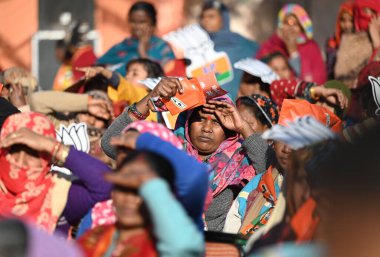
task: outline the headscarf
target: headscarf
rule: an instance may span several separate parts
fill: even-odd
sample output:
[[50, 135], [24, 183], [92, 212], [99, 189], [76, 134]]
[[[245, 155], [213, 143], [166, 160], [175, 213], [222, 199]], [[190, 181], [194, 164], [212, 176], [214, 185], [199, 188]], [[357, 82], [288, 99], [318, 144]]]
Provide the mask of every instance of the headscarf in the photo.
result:
[[[300, 74], [296, 74], [301, 80], [321, 84], [325, 82], [327, 77], [325, 63], [322, 57], [320, 49], [317, 43], [313, 39], [313, 30], [311, 21], [305, 10], [300, 5], [290, 4], [284, 6], [279, 13], [278, 25], [280, 29], [283, 24], [283, 20], [287, 15], [292, 14], [297, 17], [304, 31], [303, 35], [297, 39], [297, 49], [299, 54], [301, 67]], [[262, 43], [258, 52], [255, 58], [262, 59], [274, 53], [278, 52], [289, 58], [289, 54], [285, 43], [277, 33], [273, 33], [269, 39]]]
[[[255, 171], [245, 152], [239, 139], [239, 134], [234, 134], [223, 141], [215, 152], [213, 153], [204, 161], [210, 165], [210, 176], [209, 178], [213, 196], [216, 196], [229, 186], [236, 185], [244, 186], [244, 180], [250, 181], [255, 175]], [[191, 143], [189, 130], [190, 126], [190, 119], [194, 111], [194, 109], [181, 113], [177, 120], [175, 132], [174, 133], [183, 140], [185, 150], [186, 148], [187, 153], [199, 160], [202, 161], [195, 146]], [[226, 96], [213, 99], [233, 104], [232, 100]]]
[[279, 11], [278, 18], [278, 28], [282, 28], [284, 20], [288, 15], [295, 15], [304, 31], [305, 35], [308, 39], [312, 39], [313, 37], [313, 27], [312, 22], [308, 14], [303, 7], [297, 4], [287, 4]]
[[370, 23], [372, 19], [372, 17], [364, 13], [364, 8], [369, 8], [376, 12], [378, 15], [380, 12], [380, 0], [355, 0], [354, 5], [354, 17], [355, 27], [356, 31], [367, 31]]
[[4, 70], [4, 82], [9, 83], [15, 84], [19, 84], [23, 87], [24, 93], [25, 95], [29, 95], [36, 91], [38, 87], [38, 82], [37, 78], [33, 76], [30, 72], [23, 68], [19, 67], [14, 67]]
[[[236, 62], [244, 58], [255, 56], [259, 46], [256, 42], [249, 40], [237, 33], [230, 31], [230, 12], [226, 6], [222, 3], [218, 1], [214, 1], [210, 1], [213, 8], [217, 9], [220, 13], [222, 17], [223, 23], [222, 29], [217, 32], [209, 33], [211, 39], [215, 45], [215, 49], [217, 52], [221, 51], [226, 52], [231, 62], [231, 66]], [[226, 84], [222, 86], [225, 90], [229, 92], [231, 96], [234, 101], [236, 99], [241, 77], [243, 72], [233, 67], [233, 80]]]
[[170, 143], [174, 146], [181, 150], [183, 146], [181, 142], [173, 133], [173, 132], [163, 125], [155, 122], [141, 121], [135, 121], [129, 125], [124, 129], [122, 133], [126, 133], [128, 131], [133, 129], [136, 130], [142, 134], [143, 133], [149, 133], [160, 138], [165, 141]]
[[353, 7], [354, 7], [353, 3], [349, 2], [348, 2], [341, 4], [341, 5], [339, 9], [336, 24], [334, 37], [331, 38], [328, 42], [329, 46], [333, 48], [337, 48], [339, 46], [341, 38], [342, 30], [341, 32], [340, 20], [343, 14], [346, 13], [347, 13], [352, 17], [354, 16], [353, 11]]
[[356, 87], [353, 91], [351, 102], [349, 106], [348, 115], [349, 117], [354, 119], [355, 120], [360, 120], [362, 115], [363, 109], [362, 105], [360, 102], [360, 95], [362, 91], [366, 86], [370, 86], [371, 85], [368, 79], [369, 76], [376, 77], [374, 78], [380, 77], [380, 61], [375, 61], [377, 62], [372, 62], [366, 65], [360, 72], [358, 76], [358, 79]]
[[258, 94], [254, 94], [250, 96], [245, 96], [238, 98], [237, 103], [238, 106], [241, 102], [241, 100], [246, 99], [255, 104], [271, 126], [277, 124], [279, 116], [278, 111], [277, 105], [269, 98], [266, 97]]
[[380, 75], [380, 61], [376, 61], [368, 64], [361, 70], [358, 76], [358, 81], [355, 90], [358, 90], [369, 84], [368, 76], [379, 77]]
[[[29, 219], [51, 233], [55, 227], [58, 217], [54, 217], [51, 206], [51, 190], [53, 186], [53, 181], [50, 172], [49, 157], [41, 153], [38, 155], [42, 165], [42, 168], [23, 167], [13, 159], [9, 152], [9, 148], [5, 149], [0, 149], [0, 179], [4, 185], [8, 192], [6, 193], [0, 191], [0, 216], [18, 216], [24, 218]], [[31, 113], [21, 113], [12, 115], [4, 123], [0, 136], [0, 141], [4, 140], [8, 135], [22, 128], [27, 128], [38, 134], [55, 139], [56, 134], [54, 126], [48, 118], [40, 114], [29, 112]]]

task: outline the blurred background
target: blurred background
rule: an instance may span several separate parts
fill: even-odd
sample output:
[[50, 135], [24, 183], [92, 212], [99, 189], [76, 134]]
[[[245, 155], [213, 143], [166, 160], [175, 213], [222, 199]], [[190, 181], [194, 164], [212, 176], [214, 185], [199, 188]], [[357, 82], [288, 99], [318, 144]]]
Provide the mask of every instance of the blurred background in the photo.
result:
[[[90, 32], [89, 38], [93, 44], [97, 55], [101, 55], [114, 44], [125, 38], [128, 34], [128, 28], [126, 24], [126, 16], [130, 6], [137, 1], [131, 0], [78, 0], [74, 1], [62, 0], [0, 0], [1, 23], [0, 28], [0, 68], [3, 69], [18, 66], [31, 70], [39, 80], [41, 88], [50, 89], [59, 66], [58, 62], [55, 57], [54, 49], [56, 40], [61, 39], [65, 36], [65, 26], [71, 21], [78, 20], [87, 21]], [[322, 47], [327, 37], [334, 31], [336, 16], [339, 5], [345, 0], [295, 0], [291, 1], [285, 0], [220, 0], [230, 7], [232, 18], [232, 30], [240, 33], [249, 38], [262, 42], [273, 32], [276, 26], [278, 10], [286, 3], [297, 3], [302, 5], [309, 13], [313, 21], [316, 40]], [[203, 0], [150, 0], [158, 10], [158, 35], [163, 35], [184, 25], [197, 22]]]

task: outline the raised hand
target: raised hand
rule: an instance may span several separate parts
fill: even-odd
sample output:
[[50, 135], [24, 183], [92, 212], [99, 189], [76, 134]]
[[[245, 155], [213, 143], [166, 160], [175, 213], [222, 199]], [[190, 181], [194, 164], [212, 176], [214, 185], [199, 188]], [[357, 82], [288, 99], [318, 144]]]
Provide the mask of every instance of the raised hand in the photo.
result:
[[21, 84], [15, 83], [16, 84], [10, 83], [9, 86], [9, 100], [14, 106], [18, 108], [28, 104], [27, 103], [26, 98], [23, 91], [22, 86]]
[[131, 165], [130, 167], [126, 166], [122, 167], [120, 171], [116, 173], [109, 173], [105, 175], [105, 179], [109, 182], [117, 185], [123, 187], [131, 189], [137, 189], [145, 183], [153, 179], [158, 177], [156, 173], [149, 168], [145, 163], [140, 163], [138, 168]]
[[106, 100], [93, 98], [94, 97], [89, 97], [88, 106], [88, 112], [92, 115], [96, 117], [108, 120], [112, 117], [113, 117], [113, 111], [112, 107]]
[[236, 107], [228, 103], [220, 101], [210, 100], [204, 106], [203, 108], [205, 112], [212, 113], [216, 115], [220, 122], [226, 129], [234, 131], [241, 134], [245, 139], [254, 133], [254, 132], [247, 122], [241, 117]]
[[332, 105], [336, 106], [340, 106], [341, 109], [348, 107], [349, 99], [345, 96], [341, 90], [332, 88], [326, 88], [322, 86], [317, 86], [319, 87], [314, 87], [315, 96], [319, 97], [326, 102]]
[[139, 132], [132, 130], [133, 131], [128, 131], [120, 136], [114, 137], [111, 138], [110, 143], [113, 146], [120, 147], [134, 150], [136, 147], [136, 142], [140, 134]]
[[99, 74], [102, 74], [105, 78], [110, 79], [112, 76], [112, 72], [108, 70], [103, 67], [99, 66], [96, 66], [92, 67], [77, 67], [76, 70], [77, 70], [84, 73], [85, 80], [86, 79], [90, 79], [94, 77]]
[[369, 30], [369, 34], [370, 34], [374, 50], [380, 47], [380, 16], [376, 16], [372, 18], [368, 28]]
[[169, 99], [174, 96], [175, 96], [178, 91], [181, 95], [184, 92], [183, 88], [180, 82], [177, 78], [166, 77], [161, 79], [161, 80], [157, 85], [152, 91], [151, 94], [150, 92], [151, 97], [160, 97], [165, 99]]
[[51, 153], [53, 149], [57, 142], [54, 138], [50, 138], [36, 133], [26, 128], [22, 128], [10, 134], [3, 140], [1, 142], [1, 147], [3, 148], [7, 148], [14, 145], [20, 144], [25, 145], [30, 148], [39, 152], [42, 152]]

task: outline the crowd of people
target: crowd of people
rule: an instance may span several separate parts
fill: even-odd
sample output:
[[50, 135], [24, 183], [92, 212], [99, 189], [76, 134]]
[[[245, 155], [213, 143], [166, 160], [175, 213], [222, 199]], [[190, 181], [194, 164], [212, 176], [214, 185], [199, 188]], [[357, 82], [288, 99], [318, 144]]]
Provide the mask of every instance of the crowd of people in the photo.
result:
[[[214, 43], [215, 51], [226, 52], [234, 78], [222, 87], [225, 93], [182, 111], [178, 116], [171, 115], [156, 103], [178, 103], [180, 97], [192, 92], [184, 83], [190, 60], [175, 55], [170, 44], [156, 35], [157, 11], [152, 3], [137, 1], [129, 10], [127, 20], [131, 36], [116, 44], [101, 57], [97, 57], [85, 38], [85, 30], [80, 22], [73, 24], [65, 38], [56, 43], [56, 55], [61, 64], [51, 91], [39, 91], [38, 81], [28, 71], [17, 66], [1, 71], [0, 83], [0, 256], [15, 257], [49, 256], [92, 257], [216, 256], [220, 257], [303, 256], [334, 257], [378, 256], [380, 249], [377, 240], [378, 205], [375, 199], [380, 194], [377, 149], [380, 143], [380, 0], [356, 0], [343, 2], [338, 13], [334, 32], [322, 50], [313, 38], [313, 22], [302, 6], [288, 3], [279, 10], [277, 28], [270, 38], [260, 44], [231, 31], [228, 8], [221, 2], [212, 0], [205, 3], [199, 15], [199, 23]], [[154, 81], [153, 86], [147, 86], [146, 80]], [[168, 115], [176, 122], [171, 126]]]

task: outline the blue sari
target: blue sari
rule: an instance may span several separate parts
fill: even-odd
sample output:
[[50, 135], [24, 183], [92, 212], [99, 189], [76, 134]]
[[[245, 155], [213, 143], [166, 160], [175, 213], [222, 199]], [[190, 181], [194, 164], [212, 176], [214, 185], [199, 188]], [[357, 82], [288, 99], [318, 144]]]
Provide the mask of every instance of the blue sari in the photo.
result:
[[[138, 51], [138, 40], [135, 38], [126, 38], [121, 42], [115, 45], [110, 49], [101, 57], [97, 60], [97, 64], [110, 65], [117, 67], [115, 71], [119, 72], [122, 76], [126, 76], [126, 65], [130, 60], [136, 59], [140, 57]], [[174, 53], [168, 43], [161, 39], [155, 36], [152, 36], [150, 41], [149, 48], [147, 52], [148, 58], [159, 63], [160, 63], [162, 67], [171, 60], [175, 59]]]

